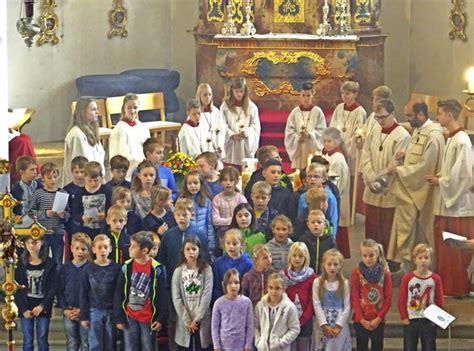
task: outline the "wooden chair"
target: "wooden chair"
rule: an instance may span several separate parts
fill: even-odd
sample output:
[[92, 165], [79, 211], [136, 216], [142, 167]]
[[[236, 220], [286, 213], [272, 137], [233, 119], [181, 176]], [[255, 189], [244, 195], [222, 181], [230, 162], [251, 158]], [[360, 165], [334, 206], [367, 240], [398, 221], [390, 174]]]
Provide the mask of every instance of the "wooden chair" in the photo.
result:
[[[107, 115], [106, 104], [104, 99], [97, 99], [96, 101], [98, 110], [99, 120], [99, 137], [104, 147], [107, 148], [108, 140], [112, 131], [107, 121]], [[75, 111], [76, 101], [72, 101], [71, 108], [72, 114]]]

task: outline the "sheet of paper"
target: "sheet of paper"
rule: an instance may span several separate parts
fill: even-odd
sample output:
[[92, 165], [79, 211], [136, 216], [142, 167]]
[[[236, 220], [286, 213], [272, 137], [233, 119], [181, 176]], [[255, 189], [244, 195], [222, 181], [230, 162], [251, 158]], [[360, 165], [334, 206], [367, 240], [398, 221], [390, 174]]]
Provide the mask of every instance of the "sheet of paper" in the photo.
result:
[[97, 216], [99, 212], [99, 209], [96, 207], [92, 207], [88, 208], [85, 208], [84, 211], [84, 215], [91, 218], [95, 219]]
[[57, 191], [55, 197], [54, 202], [52, 207], [52, 211], [59, 213], [64, 211], [68, 203], [69, 194], [63, 192]]
[[432, 322], [438, 326], [443, 329], [446, 329], [456, 318], [448, 313], [437, 306], [433, 304], [424, 310], [423, 315]]
[[442, 236], [443, 234], [443, 240], [447, 240], [449, 239], [459, 241], [466, 241], [467, 239], [467, 238], [456, 234], [444, 231], [443, 230]]

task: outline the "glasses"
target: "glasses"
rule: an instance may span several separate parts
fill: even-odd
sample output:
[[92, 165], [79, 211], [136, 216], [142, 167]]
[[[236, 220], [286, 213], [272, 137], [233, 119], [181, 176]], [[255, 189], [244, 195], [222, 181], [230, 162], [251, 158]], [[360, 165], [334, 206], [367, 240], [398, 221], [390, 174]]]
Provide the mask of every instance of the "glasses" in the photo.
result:
[[382, 120], [390, 116], [392, 114], [390, 113], [389, 113], [385, 115], [374, 115], [374, 119], [378, 121]]

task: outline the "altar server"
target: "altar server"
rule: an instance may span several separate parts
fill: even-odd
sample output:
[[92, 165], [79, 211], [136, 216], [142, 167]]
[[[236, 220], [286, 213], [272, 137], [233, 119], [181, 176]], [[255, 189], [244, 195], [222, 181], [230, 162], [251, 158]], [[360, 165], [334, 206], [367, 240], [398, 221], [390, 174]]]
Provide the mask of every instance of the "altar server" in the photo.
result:
[[375, 114], [375, 107], [381, 99], [389, 99], [392, 97], [392, 93], [391, 89], [387, 86], [381, 85], [383, 86], [379, 86], [372, 91], [372, 103], [374, 111], [370, 114], [365, 122], [364, 127], [364, 134], [369, 135], [374, 127], [379, 125], [378, 121], [374, 118]]
[[180, 151], [189, 156], [194, 158], [202, 153], [202, 138], [206, 138], [202, 134], [199, 126], [200, 122], [201, 114], [201, 105], [198, 99], [190, 99], [187, 104], [187, 119], [182, 126], [178, 135], [179, 147]]

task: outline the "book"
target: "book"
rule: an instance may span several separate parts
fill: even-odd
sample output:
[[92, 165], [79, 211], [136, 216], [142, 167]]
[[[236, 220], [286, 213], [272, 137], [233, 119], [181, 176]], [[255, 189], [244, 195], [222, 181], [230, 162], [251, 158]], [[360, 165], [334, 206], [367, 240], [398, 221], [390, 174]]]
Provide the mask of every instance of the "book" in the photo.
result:
[[425, 318], [426, 318], [438, 326], [443, 329], [446, 329], [456, 318], [436, 305], [432, 304], [424, 310], [423, 314]]
[[452, 233], [444, 231], [442, 233], [443, 239], [444, 241], [449, 240], [461, 241], [466, 241], [467, 239], [466, 237], [462, 236]]

